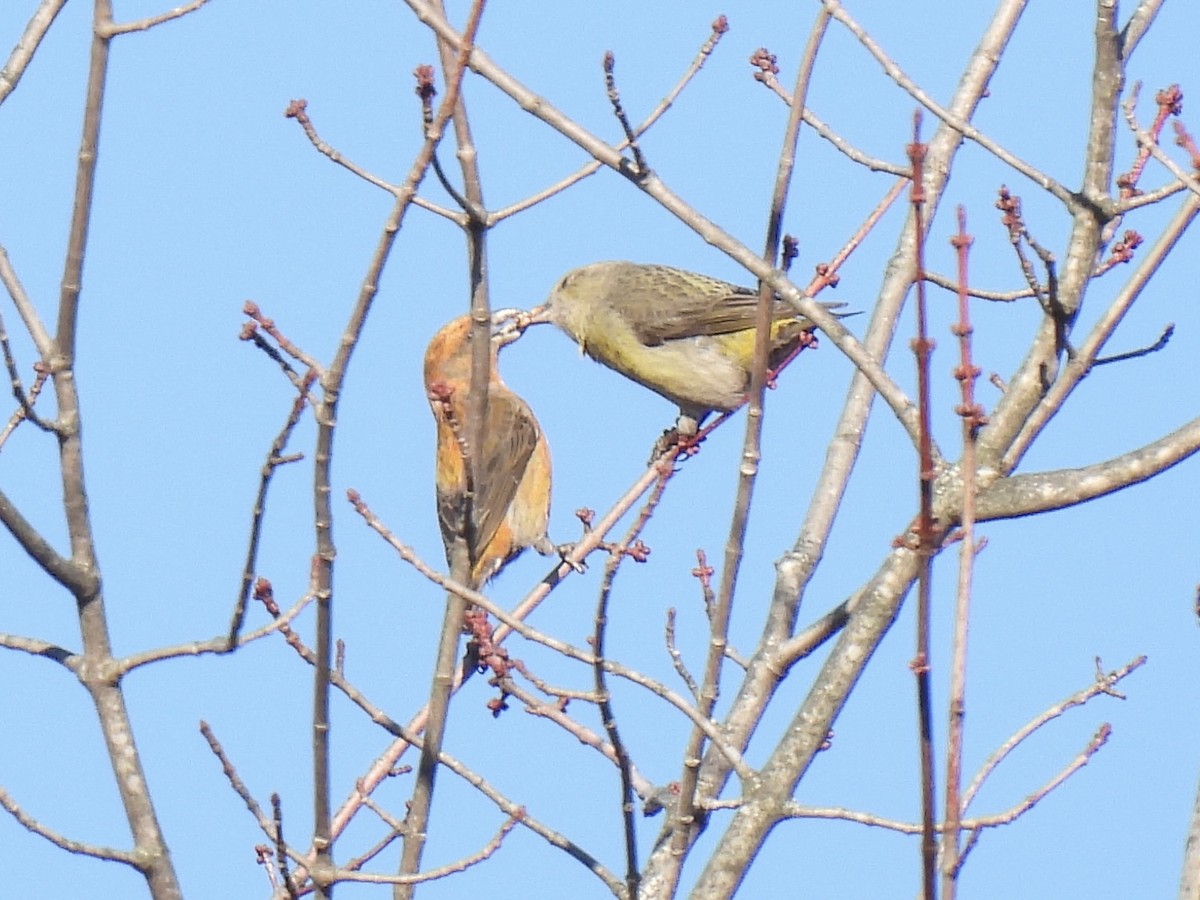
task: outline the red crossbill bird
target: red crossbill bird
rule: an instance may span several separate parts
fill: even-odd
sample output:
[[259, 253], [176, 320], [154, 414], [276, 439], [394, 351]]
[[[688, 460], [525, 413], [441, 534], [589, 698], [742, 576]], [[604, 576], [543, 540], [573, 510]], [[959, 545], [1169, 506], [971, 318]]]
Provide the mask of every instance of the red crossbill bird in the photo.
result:
[[[424, 380], [436, 424], [436, 497], [438, 517], [452, 575], [477, 590], [529, 546], [546, 556], [557, 551], [547, 536], [551, 483], [551, 464], [548, 444], [528, 404], [501, 381], [497, 366], [500, 341], [492, 340], [485, 420], [480, 448], [470, 446], [473, 430], [468, 418], [471, 371], [471, 319], [462, 315], [441, 328], [427, 347], [424, 363]], [[451, 549], [461, 537], [466, 546], [469, 573], [456, 572]]]
[[[699, 274], [665, 266], [613, 261], [590, 264], [571, 271], [559, 281], [544, 304], [533, 311], [528, 323], [553, 322], [578, 344], [585, 354], [679, 405], [679, 434], [694, 434], [700, 421], [712, 411], [732, 411], [744, 402], [750, 382], [753, 359], [758, 291]], [[768, 367], [773, 369], [797, 348], [814, 326], [779, 299], [775, 300]], [[843, 304], [824, 304], [832, 309]]]

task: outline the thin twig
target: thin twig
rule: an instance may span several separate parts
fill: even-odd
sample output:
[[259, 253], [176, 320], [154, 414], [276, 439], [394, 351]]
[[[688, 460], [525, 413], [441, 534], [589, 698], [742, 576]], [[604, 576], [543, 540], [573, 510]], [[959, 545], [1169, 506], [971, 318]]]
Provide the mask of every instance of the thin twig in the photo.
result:
[[958, 266], [958, 320], [952, 330], [959, 340], [960, 362], [954, 373], [960, 385], [961, 401], [956, 410], [962, 419], [963, 451], [960, 466], [963, 483], [963, 499], [960, 524], [959, 568], [956, 589], [949, 688], [944, 831], [941, 846], [943, 900], [952, 900], [956, 896], [962, 814], [961, 789], [964, 737], [967, 648], [974, 563], [978, 547], [975, 538], [976, 440], [979, 429], [987, 420], [975, 399], [974, 388], [981, 371], [973, 362], [968, 295], [968, 258], [972, 238], [966, 233], [966, 211], [961, 205], [958, 209], [958, 231], [951, 241], [956, 251]]
[[983, 763], [962, 796], [962, 810], [966, 811], [987, 779], [1005, 758], [1039, 729], [1073, 708], [1083, 705], [1093, 698], [1102, 694], [1121, 698], [1113, 686], [1147, 662], [1146, 656], [1140, 656], [1118, 669], [1107, 673], [1098, 671], [1093, 683], [1045, 710], [1020, 728], [997, 748]]
[[[906, 178], [909, 173], [908, 168], [877, 158], [871, 157], [852, 145], [835, 131], [809, 108], [805, 107], [802, 113], [803, 122], [813, 128], [817, 135], [832, 144], [834, 148], [853, 161], [862, 165], [872, 171], [882, 171]], [[788, 106], [792, 106], [792, 97], [778, 80], [777, 76], [779, 71], [775, 55], [770, 53], [766, 48], [760, 48], [750, 56], [750, 63], [756, 70], [753, 75], [754, 79], [765, 85], [784, 101]]]
[[[1180, 182], [1189, 190], [1200, 196], [1200, 183], [1193, 173], [1188, 173], [1173, 160], [1163, 152], [1159, 145], [1158, 136], [1167, 116], [1180, 114], [1182, 107], [1182, 94], [1176, 84], [1157, 95], [1156, 100], [1159, 108], [1159, 112], [1150, 131], [1144, 130], [1137, 121], [1135, 107], [1139, 84], [1135, 86], [1128, 101], [1122, 105], [1124, 116], [1130, 129], [1137, 137], [1140, 154], [1151, 156], [1168, 170]], [[1134, 172], [1140, 174], [1140, 166], [1135, 165]]]
[[[29, 406], [33, 406], [45, 385], [48, 379], [48, 373], [40, 363], [35, 366], [35, 379], [26, 395]], [[0, 448], [2, 448], [21, 422], [26, 420], [27, 414], [24, 406], [20, 406], [10, 417], [8, 422], [0, 432]]]
[[699, 691], [699, 685], [688, 669], [676, 644], [675, 633], [676, 612], [674, 608], [668, 608], [666, 615], [665, 636], [665, 643], [668, 654], [676, 671], [694, 697], [698, 699]]
[[631, 150], [634, 160], [634, 165], [632, 174], [636, 177], [644, 176], [649, 170], [635, 132], [631, 126], [620, 100], [619, 92], [616, 87], [614, 71], [615, 65], [615, 57], [612, 51], [606, 51], [603, 61], [603, 68], [605, 75], [606, 94], [625, 135], [625, 144]]
[[[1013, 471], [1036, 438], [1089, 371], [1108, 339], [1188, 228], [1200, 213], [1200, 198], [1188, 194], [1179, 209], [1151, 247], [1142, 254], [1124, 285], [1064, 366], [1063, 371], [1047, 391], [1041, 392], [1037, 404], [1023, 419], [1020, 429], [1013, 437], [1001, 460], [1000, 471], [1007, 473]], [[1011, 391], [1004, 396], [1007, 401]]]
[[[635, 135], [642, 135], [667, 112], [681, 93], [703, 66], [729, 27], [726, 17], [722, 15], [716, 18], [711, 25], [710, 33], [677, 83], [641, 123], [633, 129]], [[565, 190], [574, 184], [596, 173], [604, 165], [599, 159], [592, 159], [570, 175], [524, 199], [491, 214], [488, 224], [494, 225], [505, 219]], [[621, 151], [628, 146], [625, 141], [616, 145], [614, 149]]]
[[1133, 350], [1098, 358], [1092, 364], [1092, 368], [1103, 365], [1141, 357], [1157, 352], [1165, 348], [1174, 333], [1175, 327], [1174, 323], [1168, 323], [1163, 329], [1156, 341], [1149, 345]]
[[607, 631], [609, 603], [615, 578], [629, 548], [647, 525], [662, 496], [674, 470], [672, 466], [663, 467], [658, 480], [628, 531], [614, 549], [605, 565], [604, 575], [598, 595], [593, 634], [591, 642], [595, 658], [593, 674], [602, 722], [618, 762], [621, 794], [620, 807], [625, 845], [626, 867], [626, 885], [630, 899], [638, 896], [640, 873], [638, 862], [636, 819], [634, 813], [632, 763], [627, 749], [621, 739], [606, 678], [605, 636]]
[[14, 90], [28, 67], [53, 21], [65, 5], [66, 0], [42, 0], [28, 22], [25, 29], [0, 72], [0, 103], [1, 105]]
[[[58, 427], [55, 423], [44, 421], [36, 412], [33, 405], [33, 399], [24, 388], [2, 316], [0, 316], [0, 349], [9, 378], [11, 392], [18, 405], [18, 411], [23, 417], [45, 432], [58, 432]], [[37, 374], [41, 381], [46, 380], [39, 369]]]
[[[437, 168], [438, 135], [449, 121], [453, 124], [464, 183], [462, 194], [455, 191], [443, 172], [438, 176], [465, 212], [471, 320], [471, 365], [466, 410], [460, 441], [464, 439], [465, 495], [472, 504], [484, 464], [479, 450], [485, 447], [492, 366], [486, 247], [486, 212], [474, 146], [461, 90], [485, 5], [485, 0], [476, 0], [470, 5], [461, 46], [454, 50], [441, 40], [437, 46], [448, 86], [438, 114], [425, 129], [431, 163]], [[431, 674], [424, 739], [408, 806], [398, 870], [400, 876], [416, 874], [420, 869], [451, 698], [462, 675], [457, 664], [459, 641], [467, 608], [464, 598], [448, 591]], [[448, 547], [454, 577], [465, 582], [473, 569], [468, 538], [464, 531]], [[413, 897], [411, 885], [395, 891], [396, 900]], [[468, 505], [463, 521], [471, 522], [475, 516]], [[445, 16], [442, 0], [433, 0], [437, 10]]]
[[[624, 889], [620, 880], [594, 857], [575, 843], [528, 814], [523, 807], [506, 797], [481, 775], [464, 765], [460, 760], [442, 751], [437, 762], [480, 792], [504, 813], [584, 865], [598, 877], [617, 895]], [[382, 709], [373, 703], [339, 671], [331, 670], [330, 683], [367, 715], [371, 721], [395, 737], [406, 746], [420, 747], [422, 742], [415, 732], [395, 721]], [[281, 629], [288, 644], [309, 665], [316, 666], [318, 659], [316, 653], [304, 644], [301, 637], [289, 628]], [[353, 808], [361, 809], [368, 785], [361, 780], [355, 786], [360, 798]], [[392, 876], [382, 876], [398, 884], [412, 883], [411, 879]], [[305, 876], [306, 871], [298, 871], [297, 880]], [[395, 771], [389, 767], [388, 775]]]
[[145, 871], [145, 863], [138, 853], [72, 840], [41, 824], [21, 807], [6, 790], [0, 787], [0, 805], [22, 826], [28, 831], [41, 837], [65, 851], [104, 860], [123, 863], [141, 871]]
[[[749, 401], [738, 474], [737, 490], [730, 519], [720, 583], [709, 611], [709, 633], [708, 648], [698, 694], [699, 713], [707, 720], [712, 717], [719, 691], [738, 576], [743, 555], [755, 483], [762, 454], [762, 428], [775, 296], [772, 286], [764, 282], [759, 285], [755, 324], [755, 344], [748, 395]], [[820, 10], [809, 32], [803, 57], [797, 69], [794, 96], [780, 148], [772, 194], [767, 213], [762, 260], [772, 269], [778, 265], [784, 212], [793, 175], [803, 109], [816, 59], [829, 23], [828, 11]], [[699, 764], [703, 757], [704, 734], [694, 728], [684, 750], [678, 807], [672, 826], [671, 846], [681, 859], [701, 823], [696, 810]], [[669, 871], [676, 887], [681, 870], [677, 865]]]
[[110, 37], [131, 32], [144, 31], [169, 21], [180, 18], [199, 9], [210, 0], [193, 0], [191, 2], [173, 9], [161, 14], [121, 24], [114, 23], [105, 29], [106, 36]]
[[[479, 606], [503, 624], [495, 630], [493, 641], [498, 644], [511, 632], [589, 666], [596, 666], [597, 656], [534, 629], [523, 621], [537, 604], [542, 599], [551, 579], [544, 580], [542, 586], [511, 611], [497, 605], [485, 595], [472, 590], [445, 577], [426, 565], [373, 515], [356, 493], [351, 492], [351, 501], [371, 526], [411, 565], [436, 584], [461, 596], [475, 606]], [[710, 721], [701, 716], [689, 702], [664, 684], [609, 658], [600, 661], [606, 672], [628, 680], [652, 692], [680, 711], [699, 727], [718, 752], [725, 754], [740, 778], [752, 778], [753, 771], [737, 751], [727, 746], [721, 738], [719, 729]], [[571, 561], [584, 551], [578, 546], [559, 566], [558, 572], [571, 569]], [[414, 733], [424, 726], [423, 711], [415, 715], [408, 729]], [[611, 528], [620, 517], [609, 515], [597, 527]], [[654, 467], [648, 470], [656, 481], [660, 475]], [[591, 532], [584, 542], [600, 541]], [[384, 757], [393, 763], [399, 755]], [[622, 500], [622, 514], [628, 509]]]
[[284, 457], [283, 452], [306, 406], [309, 392], [317, 376], [316, 369], [309, 369], [301, 384], [286, 421], [272, 443], [260, 472], [260, 478], [253, 508], [248, 546], [243, 568], [242, 580], [237, 595], [228, 633], [228, 649], [232, 650], [238, 643], [238, 638], [244, 621], [256, 568], [269, 487], [276, 469], [282, 464], [297, 461], [298, 456]]
[[[541, 581], [537, 587], [510, 611], [499, 617], [505, 623], [495, 630], [493, 641], [499, 645], [546, 599], [557, 584], [575, 570], [575, 565], [599, 546], [609, 532], [657, 480], [657, 471], [652, 467], [647, 469], [602, 518], [593, 525], [552, 574]], [[352, 819], [361, 803], [362, 792], [370, 793], [384, 781], [409, 746], [406, 741], [396, 740], [378, 757], [360, 780], [361, 789], [355, 791], [343, 802], [333, 820], [334, 833], [339, 835]], [[397, 552], [399, 556], [436, 584], [449, 588], [449, 582], [420, 560], [414, 552], [396, 538], [368, 509], [356, 492], [347, 492], [350, 500], [372, 529], [377, 531]], [[406, 727], [409, 733], [418, 734], [425, 728], [429, 710], [425, 707], [413, 714]], [[461, 676], [455, 683], [456, 691], [462, 682]], [[476, 602], [475, 596], [467, 596], [471, 602]]]
[[[139, 667], [166, 660], [213, 654], [224, 654], [229, 652], [229, 636], [225, 633], [204, 641], [195, 641], [177, 645], [160, 647], [127, 656], [117, 661], [115, 670], [123, 675]], [[310, 592], [302, 596], [286, 611], [280, 610], [272, 620], [257, 628], [238, 636], [236, 646], [241, 647], [261, 639], [277, 631], [292, 621], [312, 603], [314, 595]], [[256, 597], [266, 591], [270, 591], [270, 582], [260, 577], [256, 585], [255, 593]]]
[[925, 224], [924, 162], [928, 147], [920, 141], [921, 114], [914, 114], [913, 140], [908, 146], [908, 154], [912, 167], [911, 203], [916, 237], [914, 278], [917, 316], [916, 336], [911, 343], [916, 361], [921, 440], [918, 463], [918, 479], [920, 502], [916, 531], [919, 566], [916, 623], [916, 653], [910, 665], [916, 679], [919, 737], [920, 783], [923, 826], [921, 848], [924, 900], [936, 900], [935, 866], [936, 862], [931, 681], [929, 644], [931, 623], [932, 561], [935, 550], [935, 527], [933, 517], [933, 484], [936, 474], [932, 456], [930, 362], [935, 343], [928, 337], [924, 268]]
[[968, 121], [961, 118], [935, 101], [915, 82], [900, 67], [846, 10], [839, 0], [821, 0], [833, 17], [850, 31], [882, 67], [888, 76], [922, 106], [943, 122], [1037, 184], [1065, 204], [1072, 203], [1073, 192], [1059, 182], [1018, 157], [985, 135]]

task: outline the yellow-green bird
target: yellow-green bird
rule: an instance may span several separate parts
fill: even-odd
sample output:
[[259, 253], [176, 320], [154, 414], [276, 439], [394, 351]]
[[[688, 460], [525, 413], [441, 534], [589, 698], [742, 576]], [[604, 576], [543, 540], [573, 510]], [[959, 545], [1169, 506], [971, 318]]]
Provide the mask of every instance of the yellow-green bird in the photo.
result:
[[[703, 418], [713, 411], [729, 411], [743, 404], [751, 379], [758, 291], [696, 273], [662, 265], [609, 261], [582, 266], [562, 276], [544, 304], [531, 312], [530, 325], [549, 321], [565, 331], [588, 356], [665, 397], [680, 406], [678, 429], [681, 435], [694, 434]], [[772, 368], [782, 361], [814, 326], [783, 301], [775, 299], [768, 366]]]

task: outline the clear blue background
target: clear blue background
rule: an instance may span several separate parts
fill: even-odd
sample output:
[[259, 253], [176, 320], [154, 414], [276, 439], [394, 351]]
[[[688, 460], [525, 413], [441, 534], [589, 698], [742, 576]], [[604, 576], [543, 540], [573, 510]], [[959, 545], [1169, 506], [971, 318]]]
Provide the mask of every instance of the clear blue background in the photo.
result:
[[[307, 352], [331, 359], [392, 200], [317, 154], [283, 109], [302, 96], [323, 139], [382, 178], [400, 182], [421, 140], [411, 69], [437, 58], [431, 39], [401, 3], [213, 2], [191, 17], [114, 41], [82, 305], [79, 362], [90, 496], [117, 654], [221, 634], [236, 598], [258, 469], [290, 406], [292, 391], [269, 360], [237, 339], [243, 301], [253, 298]], [[1174, 892], [1197, 773], [1196, 501], [1200, 467], [1190, 461], [1150, 483], [1069, 511], [984, 527], [972, 626], [966, 765], [969, 772], [1018, 726], [1091, 680], [1097, 655], [1109, 669], [1145, 652], [1151, 662], [1123, 685], [1128, 701], [1102, 699], [1051, 724], [996, 772], [972, 812], [1003, 811], [1050, 778], [1109, 720], [1114, 737], [1089, 765], [1017, 824], [985, 835], [962, 876], [963, 897], [1154, 897]], [[335, 446], [336, 632], [347, 641], [347, 675], [395, 718], [405, 719], [424, 699], [443, 594], [396, 559], [341, 499], [351, 486], [430, 563], [442, 560], [432, 501], [432, 429], [418, 369], [428, 337], [467, 304], [464, 242], [454, 225], [413, 208], [398, 241], [346, 384]], [[278, 638], [221, 658], [183, 659], [136, 671], [124, 682], [140, 750], [187, 897], [264, 897], [268, 887], [252, 851], [264, 838], [224, 779], [196, 727], [209, 720], [259, 802], [280, 791], [290, 839], [303, 846], [310, 831], [310, 670]], [[759, 248], [787, 108], [753, 79], [746, 59], [762, 44], [778, 55], [788, 89], [817, 5], [770, 2], [726, 7], [732, 27], [696, 82], [642, 143], [651, 165], [672, 188], [751, 247]], [[599, 65], [611, 48], [625, 106], [638, 121], [676, 81], [722, 9], [683, 3], [493, 4], [478, 40], [513, 75], [596, 133], [618, 140]], [[68, 3], [14, 95], [0, 109], [0, 240], [48, 324], [53, 322], [70, 211], [89, 43], [89, 8]], [[1154, 440], [1197, 414], [1197, 239], [1189, 233], [1111, 342], [1114, 352], [1151, 343], [1168, 320], [1179, 326], [1167, 351], [1092, 373], [1025, 460], [1022, 471], [1089, 465]], [[651, 443], [675, 413], [666, 402], [587, 361], [557, 332], [539, 328], [504, 356], [504, 376], [536, 409], [555, 452], [554, 539], [577, 535], [576, 507], [606, 509], [641, 471]], [[0, 654], [0, 782], [41, 822], [79, 840], [127, 846], [128, 834], [88, 698], [63, 668], [13, 652]], [[664, 262], [743, 282], [745, 274], [616, 175], [606, 171], [500, 226], [488, 238], [493, 305], [535, 305], [565, 270], [601, 258]], [[680, 688], [661, 643], [665, 608], [678, 607], [680, 641], [694, 670], [700, 668], [704, 626], [694, 550], [721, 561], [743, 419], [715, 435], [675, 480], [646, 533], [652, 563], [621, 570], [611, 616], [611, 655]], [[516, 709], [494, 722], [483, 706], [491, 691], [477, 679], [456, 700], [446, 748], [618, 872], [623, 859], [616, 770], [571, 738]], [[1068, 185], [1078, 184], [1088, 104], [1094, 4], [1072, 0], [1031, 5], [977, 118], [981, 129]], [[778, 557], [793, 541], [852, 369], [828, 344], [789, 371], [768, 401], [766, 445], [731, 640], [750, 651]], [[798, 801], [918, 819], [911, 611], [907, 606], [836, 724], [836, 738], [800, 785]], [[815, 821], [779, 825], [743, 886], [741, 896], [910, 897], [918, 887], [917, 839], [846, 823]], [[802, 617], [816, 618], [870, 576], [915, 511], [915, 460], [901, 431], [881, 405], [872, 418], [859, 468]], [[974, 283], [1003, 290], [1023, 284], [992, 203], [1001, 182], [1022, 196], [1028, 224], [1041, 242], [1060, 252], [1070, 223], [1060, 206], [971, 144], [961, 153], [929, 245], [929, 268], [950, 273], [954, 203], [968, 208]], [[499, 209], [557, 180], [585, 161], [580, 152], [477, 78], [465, 87], [489, 206]], [[842, 134], [867, 152], [901, 163], [914, 107], [843, 30], [830, 28], [809, 101]], [[929, 0], [918, 4], [856, 2], [851, 11], [933, 97], [948, 99], [991, 6]], [[892, 181], [857, 168], [806, 131], [785, 224], [801, 243], [800, 272], [833, 255]], [[490, 863], [421, 890], [421, 897], [604, 897], [602, 886], [574, 861], [518, 828]], [[145, 884], [132, 870], [66, 854], [0, 816], [0, 855], [11, 897], [143, 897]], [[309, 461], [277, 473], [259, 568], [285, 606], [305, 591], [313, 545]], [[79, 647], [74, 605], [6, 536], [0, 540], [0, 629]], [[63, 538], [53, 440], [24, 425], [0, 453], [2, 487], [60, 548]], [[1145, 81], [1139, 116], [1149, 124], [1154, 91], [1175, 81], [1195, 91], [1200, 10], [1170, 3], [1132, 61], [1131, 76]], [[659, 784], [678, 778], [687, 724], [656, 699], [617, 682], [615, 707], [636, 763]], [[503, 818], [471, 789], [442, 776], [425, 864], [438, 866], [481, 847]], [[976, 306], [976, 358], [986, 372], [1012, 373], [1041, 314], [1026, 303]], [[335, 702], [334, 796], [341, 799], [388, 739], [339, 697]], [[933, 291], [938, 438], [949, 454], [958, 444], [950, 295]], [[602, 567], [599, 560], [536, 613], [533, 624], [583, 646]], [[836, 297], [868, 310], [905, 212], [897, 207], [847, 266]], [[761, 763], [819, 666], [819, 658], [797, 665], [748, 754]], [[954, 558], [937, 566], [936, 695], [943, 702]], [[588, 687], [591, 671], [516, 641], [510, 650], [556, 684]], [[493, 597], [512, 603], [546, 571], [545, 560], [527, 558], [494, 582]], [[1076, 334], [1082, 337], [1126, 273], [1121, 268], [1092, 285]], [[0, 4], [0, 48], [14, 45], [35, 3]], [[342, 861], [374, 842], [383, 829], [366, 815], [337, 844]], [[2, 311], [26, 376], [34, 356], [10, 303]], [[1179, 198], [1126, 220], [1151, 239]], [[887, 368], [909, 389], [914, 365], [902, 338]], [[692, 879], [724, 826], [722, 813], [694, 852], [685, 875]], [[411, 783], [404, 776], [378, 794], [399, 815]], [[142, 0], [117, 4], [121, 21], [164, 10]], [[312, 454], [313, 427], [307, 418], [290, 448]], [[344, 885], [338, 896], [385, 896], [387, 888]], [[1123, 133], [1119, 169], [1128, 168], [1134, 141]], [[661, 821], [643, 820], [646, 854]], [[597, 728], [595, 712], [576, 702], [570, 710]], [[1167, 179], [1152, 162], [1143, 188]], [[448, 202], [430, 178], [426, 196]]]

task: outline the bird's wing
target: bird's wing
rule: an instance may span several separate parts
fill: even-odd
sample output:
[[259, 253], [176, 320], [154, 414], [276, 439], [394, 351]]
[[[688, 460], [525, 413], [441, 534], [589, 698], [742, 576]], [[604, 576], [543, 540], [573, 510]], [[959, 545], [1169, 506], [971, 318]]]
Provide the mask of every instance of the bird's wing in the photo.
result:
[[[618, 292], [617, 301], [631, 322], [640, 341], [647, 346], [654, 346], [670, 340], [700, 336], [712, 336], [738, 332], [755, 327], [759, 291], [694, 273], [687, 273], [665, 267], [655, 267], [659, 270], [651, 288], [641, 281], [637, 287]], [[796, 320], [799, 331], [814, 327], [806, 318], [798, 316], [792, 306], [775, 296], [772, 312], [773, 322]], [[822, 302], [825, 309], [836, 310], [846, 306], [841, 302]]]
[[[729, 285], [730, 291], [720, 293], [685, 295], [683, 300], [674, 302], [669, 308], [639, 324], [638, 337], [647, 345], [655, 345], [671, 340], [705, 335], [712, 336], [742, 331], [755, 327], [758, 297], [756, 292]], [[795, 314], [783, 304], [775, 301], [773, 315], [774, 320], [794, 318]]]
[[492, 539], [507, 513], [539, 439], [539, 427], [524, 401], [506, 390], [489, 393], [484, 445], [475, 466], [476, 480], [472, 519], [474, 524], [473, 555], [476, 559]]
[[632, 326], [640, 342], [648, 346], [654, 346], [669, 340], [705, 335], [721, 334], [752, 327], [757, 295], [755, 291], [713, 278], [664, 266], [645, 266], [619, 273], [609, 286], [610, 301]]

